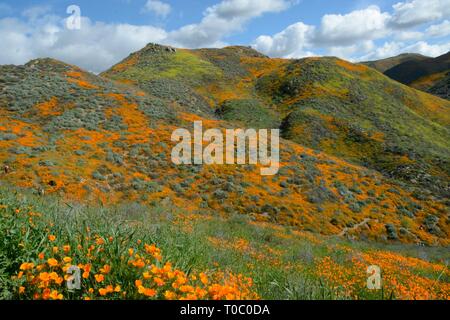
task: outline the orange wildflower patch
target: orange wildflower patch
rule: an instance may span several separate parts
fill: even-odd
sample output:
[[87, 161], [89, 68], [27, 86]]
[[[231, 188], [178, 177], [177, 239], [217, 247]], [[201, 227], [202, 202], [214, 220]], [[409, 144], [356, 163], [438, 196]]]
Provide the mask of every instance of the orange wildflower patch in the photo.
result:
[[364, 65], [360, 64], [353, 64], [344, 60], [338, 59], [336, 62], [337, 65], [346, 69], [350, 71], [357, 72], [364, 72], [368, 70], [368, 67]]
[[56, 116], [61, 114], [61, 110], [57, 110], [58, 104], [58, 100], [55, 96], [48, 101], [39, 104], [35, 107], [39, 110], [39, 114], [46, 117], [47, 116]]

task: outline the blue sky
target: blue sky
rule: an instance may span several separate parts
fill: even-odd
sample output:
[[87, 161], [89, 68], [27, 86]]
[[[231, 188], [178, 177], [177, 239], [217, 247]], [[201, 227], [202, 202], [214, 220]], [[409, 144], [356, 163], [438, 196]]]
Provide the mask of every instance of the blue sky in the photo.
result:
[[[0, 0], [0, 38], [5, 49], [0, 52], [0, 64], [12, 63], [21, 64], [33, 58], [48, 56], [72, 63], [94, 72], [102, 71], [150, 42], [156, 42], [182, 47], [220, 47], [232, 44], [251, 45], [260, 51], [271, 56], [293, 58], [315, 55], [333, 55], [354, 61], [383, 58], [405, 52], [416, 52], [436, 57], [450, 50], [450, 0], [247, 0], [115, 0], [103, 1], [73, 0], [69, 1], [53, 0], [34, 1], [22, 0], [8, 1]], [[66, 10], [69, 5], [77, 5], [81, 10], [81, 30], [68, 30], [65, 23], [68, 16]]]

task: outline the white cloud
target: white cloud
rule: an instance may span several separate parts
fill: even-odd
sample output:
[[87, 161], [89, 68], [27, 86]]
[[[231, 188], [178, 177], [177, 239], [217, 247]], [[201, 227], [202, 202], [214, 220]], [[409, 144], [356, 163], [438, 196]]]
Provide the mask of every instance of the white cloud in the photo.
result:
[[386, 58], [390, 57], [395, 56], [403, 52], [404, 44], [401, 42], [390, 41], [392, 42], [386, 42], [381, 46], [377, 48], [371, 52], [365, 55], [361, 56], [358, 60], [363, 61], [373, 60]]
[[367, 40], [379, 38], [385, 36], [387, 33], [386, 25], [390, 18], [390, 14], [381, 12], [379, 7], [375, 6], [369, 6], [368, 8], [351, 12], [345, 15], [336, 14], [330, 15], [325, 15], [322, 19], [320, 28], [316, 37], [315, 41], [319, 43], [332, 43], [338, 45], [353, 44], [357, 41], [362, 40]]
[[258, 50], [271, 56], [286, 57], [300, 57], [311, 54], [310, 50], [324, 47], [328, 49], [328, 54], [350, 58], [351, 54], [358, 52], [365, 52], [374, 48], [372, 40], [386, 36], [390, 31], [385, 27], [390, 18], [389, 14], [381, 12], [377, 6], [369, 6], [368, 8], [351, 12], [345, 15], [326, 15], [323, 17], [319, 28], [299, 22], [288, 27], [284, 30], [272, 36], [265, 35], [259, 37], [254, 41], [253, 46]]
[[392, 19], [392, 23], [397, 27], [410, 27], [415, 26], [444, 18], [450, 16], [450, 0], [413, 0], [411, 1], [399, 2], [393, 6], [394, 12]]
[[264, 35], [257, 38], [253, 45], [255, 49], [271, 56], [285, 57], [296, 56], [304, 56], [311, 55], [312, 53], [304, 50], [310, 46], [310, 40], [314, 31], [314, 27], [305, 24], [300, 22], [290, 26], [281, 32], [271, 37]]
[[43, 16], [51, 11], [51, 7], [47, 5], [36, 5], [38, 6], [33, 6], [26, 9], [22, 12], [22, 15], [27, 18], [31, 20], [34, 20], [38, 18]]
[[31, 48], [29, 43], [26, 34], [28, 30], [27, 26], [20, 22], [19, 20], [11, 18], [0, 19], [0, 37], [2, 40], [2, 50], [0, 50], [0, 64], [21, 64], [27, 61], [31, 58], [30, 52]]
[[398, 55], [402, 53], [418, 53], [426, 56], [435, 57], [439, 56], [446, 53], [450, 50], [450, 43], [446, 44], [436, 44], [432, 45], [424, 41], [420, 41], [412, 44], [406, 44], [402, 42], [397, 42], [393, 41], [391, 42], [387, 42], [369, 54], [363, 56], [356, 60], [363, 61], [381, 59], [390, 57]]
[[170, 14], [171, 10], [172, 10], [170, 5], [164, 2], [156, 0], [148, 0], [145, 5], [143, 9], [144, 12], [151, 12], [155, 14], [160, 17], [165, 18]]
[[416, 41], [421, 39], [424, 37], [424, 33], [423, 32], [415, 31], [396, 31], [394, 35], [395, 39], [401, 41]]
[[[352, 11], [346, 14], [330, 14], [323, 16], [319, 26], [309, 25], [299, 22], [293, 24], [277, 34], [260, 36], [254, 41], [253, 46], [262, 52], [271, 56], [282, 57], [302, 57], [313, 51], [323, 50], [328, 55], [334, 55], [352, 60], [357, 60], [361, 57], [382, 58], [405, 52], [415, 52], [433, 56], [437, 56], [448, 50], [449, 44], [431, 44], [423, 40], [429, 37], [444, 37], [450, 35], [450, 22], [446, 20], [439, 24], [434, 25], [425, 30], [417, 30], [419, 24], [441, 21], [443, 17], [450, 15], [450, 0], [413, 0], [394, 4], [392, 13], [381, 11], [379, 7], [371, 5], [364, 9]], [[377, 48], [375, 44], [384, 39], [384, 44]]]
[[290, 6], [290, 2], [283, 0], [225, 0], [220, 3], [206, 9], [206, 17], [222, 19], [239, 20], [241, 19], [245, 21], [252, 18], [260, 16], [267, 12], [279, 12], [286, 9]]
[[215, 46], [222, 43], [222, 39], [234, 32], [241, 30], [247, 22], [266, 13], [275, 12], [279, 12], [288, 8], [292, 2], [285, 0], [225, 0], [217, 4], [206, 9], [201, 23], [188, 25], [183, 27], [178, 30], [172, 32], [169, 36], [170, 41], [185, 47], [206, 47]]
[[428, 44], [428, 43], [424, 41], [420, 41], [416, 43], [405, 47], [404, 47], [402, 51], [405, 52], [413, 52], [432, 57], [436, 57], [444, 54], [450, 51], [450, 43], [442, 44]]
[[450, 35], [450, 21], [448, 20], [446, 20], [441, 23], [436, 25], [433, 25], [427, 28], [426, 33], [428, 36], [433, 37], [444, 37]]
[[339, 46], [331, 47], [327, 50], [329, 55], [334, 56], [352, 61], [355, 61], [354, 54], [366, 54], [376, 49], [374, 42], [370, 40], [366, 40], [368, 41], [364, 41], [348, 46]]

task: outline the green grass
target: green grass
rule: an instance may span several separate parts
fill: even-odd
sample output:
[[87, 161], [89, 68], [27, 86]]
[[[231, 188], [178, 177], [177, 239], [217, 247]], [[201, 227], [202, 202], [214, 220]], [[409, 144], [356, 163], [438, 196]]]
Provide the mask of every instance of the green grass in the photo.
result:
[[151, 55], [145, 60], [145, 64], [138, 63], [137, 65], [131, 67], [120, 74], [120, 78], [130, 79], [141, 83], [149, 80], [162, 79], [176, 79], [188, 82], [189, 83], [196, 83], [203, 80], [210, 79], [219, 79], [222, 75], [221, 70], [209, 62], [201, 59], [191, 52], [184, 50], [178, 50], [175, 54], [159, 54]]
[[[232, 215], [226, 218], [212, 214], [193, 218], [170, 205], [149, 208], [134, 203], [112, 208], [67, 203], [55, 197], [38, 197], [26, 192], [0, 187], [0, 283], [2, 288], [0, 298], [32, 298], [17, 294], [18, 287], [25, 284], [18, 279], [13, 279], [23, 262], [38, 262], [39, 253], [44, 252], [47, 258], [57, 254], [52, 253], [52, 246], [60, 247], [70, 244], [73, 263], [87, 263], [85, 252], [90, 245], [86, 237], [94, 239], [114, 237], [112, 241], [105, 244], [90, 261], [95, 273], [104, 264], [110, 265], [113, 271], [108, 277], [109, 284], [120, 286], [129, 293], [128, 299], [142, 298], [134, 293], [134, 281], [139, 275], [125, 263], [122, 257], [127, 255], [128, 248], [139, 250], [138, 240], [162, 248], [163, 262], [169, 261], [178, 269], [189, 275], [206, 270], [212, 274], [220, 271], [252, 277], [254, 284], [253, 288], [262, 299], [380, 299], [393, 297], [384, 291], [370, 291], [363, 287], [355, 286], [352, 295], [346, 294], [342, 287], [334, 285], [316, 273], [318, 262], [327, 256], [340, 265], [351, 267], [349, 261], [360, 253], [387, 250], [403, 253], [407, 256], [418, 256], [433, 261], [449, 259], [449, 253], [441, 248], [429, 248], [399, 245], [390, 247], [362, 242], [350, 242], [334, 237], [323, 238], [306, 233], [296, 234], [293, 228], [254, 224], [248, 216]], [[33, 218], [34, 227], [29, 225], [28, 211], [41, 213], [42, 217]], [[98, 288], [99, 284], [88, 278], [82, 287], [86, 291], [90, 287]], [[438, 275], [434, 272], [419, 269], [418, 274], [435, 279]], [[68, 293], [63, 290], [65, 297], [73, 299], [83, 298], [87, 294]], [[364, 283], [366, 275], [364, 270], [357, 270], [358, 282]], [[49, 234], [57, 236], [55, 242], [51, 243], [47, 239]], [[439, 281], [449, 283], [448, 275], [444, 274]], [[124, 298], [119, 295], [110, 295], [111, 299]], [[216, 244], [209, 239], [216, 239]]]

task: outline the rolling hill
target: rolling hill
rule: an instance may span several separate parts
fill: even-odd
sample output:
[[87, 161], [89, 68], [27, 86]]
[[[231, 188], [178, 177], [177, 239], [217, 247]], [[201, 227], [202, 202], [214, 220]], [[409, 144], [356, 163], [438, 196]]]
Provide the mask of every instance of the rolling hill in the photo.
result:
[[361, 63], [377, 70], [384, 73], [390, 69], [402, 63], [410, 61], [422, 61], [430, 58], [419, 54], [409, 53], [405, 53], [392, 57], [378, 60], [362, 62]]
[[[210, 116], [220, 116], [223, 103], [228, 110], [226, 119], [232, 121], [231, 114], [244, 125], [255, 125], [255, 118], [265, 123], [280, 124], [285, 138], [371, 168], [375, 169], [389, 177], [397, 178], [430, 191], [448, 196], [449, 188], [449, 113], [450, 103], [412, 89], [408, 89], [364, 66], [356, 65], [334, 58], [311, 58], [296, 60], [270, 59], [247, 47], [230, 47], [222, 49], [181, 50], [175, 51], [152, 44], [132, 55], [102, 75], [126, 83], [133, 83], [150, 94], [171, 99], [185, 110], [193, 110], [184, 99], [187, 89], [202, 98], [203, 114], [209, 109]], [[241, 105], [253, 105], [255, 109], [248, 114]], [[170, 93], [164, 92], [159, 88], [170, 88]], [[177, 85], [168, 85], [176, 81]]]
[[[248, 48], [232, 47], [223, 49], [177, 50], [152, 44], [99, 77], [58, 61], [47, 59], [33, 61], [24, 66], [3, 66], [1, 74], [1, 161], [13, 169], [2, 178], [22, 187], [30, 187], [43, 193], [60, 193], [75, 199], [101, 199], [105, 202], [137, 201], [150, 204], [167, 199], [188, 210], [212, 210], [223, 213], [236, 212], [253, 216], [258, 220], [274, 222], [324, 234], [338, 234], [347, 228], [369, 220], [369, 228], [355, 228], [355, 235], [378, 239], [387, 238], [385, 225], [392, 224], [402, 241], [448, 242], [447, 206], [442, 203], [448, 191], [448, 166], [444, 165], [448, 159], [448, 102], [399, 85], [367, 68], [333, 58], [293, 60], [270, 59]], [[225, 127], [252, 124], [256, 118], [260, 124], [281, 125], [286, 140], [282, 142], [280, 174], [272, 178], [259, 176], [259, 169], [248, 166], [176, 166], [170, 162], [170, 133], [177, 127], [192, 128], [192, 120], [202, 120], [205, 127]], [[429, 215], [436, 219], [434, 232], [424, 228]], [[412, 225], [406, 229], [401, 224], [406, 218]], [[424, 186], [429, 190], [415, 189], [416, 185]], [[378, 96], [372, 88], [383, 90]], [[393, 176], [401, 182], [390, 181]]]
[[[291, 298], [373, 297], [365, 291], [366, 264], [380, 263], [392, 277], [391, 297], [448, 297], [447, 273], [440, 252], [450, 244], [449, 185], [450, 177], [450, 102], [403, 85], [366, 66], [335, 58], [271, 59], [247, 47], [190, 50], [150, 44], [100, 75], [94, 75], [75, 66], [51, 59], [36, 59], [22, 66], [0, 66], [0, 201], [0, 229], [8, 235], [2, 244], [0, 280], [14, 287], [6, 278], [19, 269], [21, 259], [38, 259], [77, 247], [77, 256], [105, 269], [105, 261], [118, 253], [97, 252], [103, 261], [93, 261], [92, 248], [110, 249], [109, 244], [131, 259], [127, 264], [117, 257], [112, 274], [122, 279], [120, 268], [140, 267], [140, 257], [134, 249], [150, 252], [156, 260], [162, 259], [158, 250], [142, 241], [156, 242], [163, 247], [169, 259], [186, 272], [210, 269], [220, 282], [202, 292], [206, 280], [198, 289], [199, 294], [222, 297], [222, 284], [231, 280], [219, 272], [219, 266], [239, 273], [252, 274], [259, 292], [266, 298]], [[172, 133], [177, 127], [192, 130], [194, 121], [202, 121], [204, 128], [281, 128], [280, 172], [274, 176], [261, 176], [258, 165], [176, 165], [171, 161]], [[232, 276], [230, 298], [258, 297], [241, 276]], [[426, 249], [436, 264], [415, 257], [424, 245], [437, 247]], [[88, 293], [88, 298], [115, 292], [102, 287], [99, 293]], [[158, 293], [139, 287], [139, 294], [154, 296]], [[86, 234], [87, 241], [79, 242], [72, 235]], [[445, 279], [431, 280], [437, 273], [444, 274]], [[126, 291], [136, 290], [133, 278]], [[400, 288], [397, 284], [399, 277], [406, 285]], [[26, 239], [16, 237], [26, 230]], [[332, 288], [344, 285], [342, 293]], [[389, 245], [393, 252], [383, 251]]]

